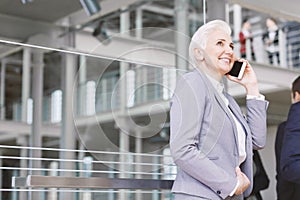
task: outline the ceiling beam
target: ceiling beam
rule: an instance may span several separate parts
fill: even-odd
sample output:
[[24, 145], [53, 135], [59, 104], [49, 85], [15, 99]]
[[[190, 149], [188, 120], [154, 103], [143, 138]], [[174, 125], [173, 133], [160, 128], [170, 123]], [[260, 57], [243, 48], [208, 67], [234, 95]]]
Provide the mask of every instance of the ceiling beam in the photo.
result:
[[[21, 135], [30, 135], [31, 131], [31, 125], [27, 124], [23, 122], [7, 121], [1, 121], [0, 119], [0, 125], [1, 129], [0, 136], [0, 143], [3, 142], [11, 140], [20, 136]], [[59, 126], [51, 125], [44, 125], [43, 124], [41, 133], [43, 137], [59, 137], [60, 135], [60, 128]]]
[[0, 15], [0, 22], [1, 26], [0, 33], [0, 37], [17, 40], [24, 41], [33, 35], [41, 33], [50, 33], [54, 31], [61, 31], [63, 30], [59, 27], [53, 24], [37, 21], [27, 19], [18, 17], [1, 14]]
[[279, 18], [283, 18], [287, 20], [300, 22], [299, 6], [299, 2], [298, 1], [290, 0], [280, 1], [282, 0], [276, 0], [272, 1], [272, 5], [270, 7], [270, 1], [268, 0], [250, 0], [252, 1], [246, 0], [229, 0], [230, 3], [234, 4], [238, 4], [245, 8], [247, 8], [251, 10], [255, 10], [262, 13], [265, 13], [274, 17]]
[[[132, 4], [139, 2], [141, 2], [141, 0], [121, 0], [123, 1], [117, 0], [106, 0], [100, 2], [101, 10], [101, 11], [91, 16], [88, 16], [83, 9], [72, 14], [66, 17], [70, 23], [69, 26], [77, 28], [79, 28], [85, 24], [100, 18], [122, 8], [125, 8], [131, 5]], [[59, 21], [56, 23], [62, 24], [67, 20], [63, 19]]]

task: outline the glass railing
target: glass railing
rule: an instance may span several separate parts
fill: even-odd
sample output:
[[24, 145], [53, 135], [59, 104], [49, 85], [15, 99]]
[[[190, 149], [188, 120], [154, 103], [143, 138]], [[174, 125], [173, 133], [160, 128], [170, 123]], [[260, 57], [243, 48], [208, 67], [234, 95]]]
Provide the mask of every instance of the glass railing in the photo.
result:
[[[28, 146], [12, 146], [0, 145], [1, 151], [8, 151], [13, 153], [0, 156], [0, 160], [3, 161], [0, 167], [0, 172], [3, 182], [1, 183], [0, 194], [3, 199], [9, 199], [20, 200], [24, 199], [29, 195], [34, 199], [44, 200], [45, 199], [57, 199], [58, 196], [63, 199], [76, 199], [89, 200], [101, 198], [102, 199], [119, 199], [120, 195], [124, 195], [131, 199], [135, 199], [148, 198], [155, 195], [157, 199], [163, 198], [166, 199], [171, 199], [171, 186], [176, 174], [177, 167], [174, 164], [167, 146], [159, 153], [142, 153], [120, 152], [93, 150], [86, 150], [51, 148], [39, 148]], [[17, 156], [12, 152], [18, 152], [22, 155], [30, 155], [39, 152], [43, 156], [38, 158], [27, 156]]]

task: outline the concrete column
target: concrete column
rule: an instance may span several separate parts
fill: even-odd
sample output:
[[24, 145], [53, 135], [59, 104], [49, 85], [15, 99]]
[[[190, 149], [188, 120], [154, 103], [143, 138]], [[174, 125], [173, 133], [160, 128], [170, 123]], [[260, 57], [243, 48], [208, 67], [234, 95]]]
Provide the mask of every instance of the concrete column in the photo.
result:
[[[41, 132], [42, 124], [42, 110], [43, 106], [42, 102], [43, 98], [43, 69], [44, 65], [43, 60], [43, 52], [39, 51], [35, 51], [33, 54], [33, 82], [32, 86], [33, 100], [33, 116], [32, 133], [30, 137], [30, 146], [35, 147], [40, 147], [43, 145], [41, 144], [42, 138]], [[39, 158], [41, 157], [41, 151], [37, 150], [33, 150], [35, 151], [31, 151], [31, 156]], [[41, 168], [41, 163], [39, 162], [33, 162], [32, 168], [33, 167]]]
[[[64, 86], [63, 91], [62, 114], [63, 112], [62, 121], [62, 130], [60, 144], [60, 149], [75, 149], [76, 147], [75, 124], [74, 124], [72, 103], [74, 98], [73, 89], [75, 82], [75, 75], [76, 59], [76, 55], [69, 54], [65, 54], [64, 60], [65, 64], [64, 73]], [[75, 159], [75, 152], [66, 152], [60, 151], [60, 159]], [[61, 161], [60, 165], [60, 169], [74, 169], [75, 167], [74, 163]], [[74, 199], [74, 194], [66, 192], [60, 195], [62, 195], [61, 199]], [[61, 172], [60, 176], [75, 176], [70, 172]]]
[[87, 114], [87, 105], [86, 107], [87, 101], [86, 102], [87, 96], [86, 79], [87, 69], [86, 56], [81, 55], [80, 58], [79, 78], [78, 82], [79, 84], [79, 90], [78, 101], [79, 101], [77, 105], [78, 113], [78, 114], [82, 116]]
[[[44, 65], [43, 60], [43, 55], [44, 51], [37, 50], [33, 52], [33, 82], [32, 86], [33, 100], [33, 115], [32, 132], [30, 136], [30, 146], [33, 147], [42, 147], [42, 137], [41, 133], [42, 127], [42, 120], [43, 98], [43, 69]], [[36, 158], [41, 158], [42, 154], [41, 150], [30, 150], [30, 153], [31, 157]], [[41, 168], [41, 161], [36, 160], [34, 161], [30, 161], [30, 168]], [[39, 192], [33, 192], [32, 194], [32, 198], [33, 200], [37, 200], [42, 199], [39, 197], [41, 197]], [[31, 174], [40, 175], [40, 171], [32, 171]]]
[[[240, 5], [236, 4], [235, 3], [232, 7], [233, 19], [233, 34], [234, 32], [233, 39], [234, 41], [238, 41], [235, 44], [234, 52], [237, 57], [240, 57], [240, 42], [238, 42], [239, 40], [239, 34], [241, 30], [242, 22], [242, 9]], [[246, 49], [248, 49], [247, 47]]]
[[[120, 96], [120, 103], [121, 115], [125, 115], [126, 114], [127, 98], [126, 100], [127, 94], [127, 87], [126, 82], [127, 84], [126, 73], [129, 69], [129, 65], [128, 63], [120, 62], [120, 75], [121, 79]], [[120, 136], [119, 143], [120, 152], [129, 152], [129, 135], [121, 128], [119, 132]], [[130, 27], [130, 17], [129, 12], [126, 12], [121, 14], [120, 19], [120, 30], [121, 34], [128, 34], [128, 31]], [[127, 178], [128, 176], [129, 175], [125, 172], [129, 169], [127, 164], [121, 164], [129, 160], [128, 159], [127, 155], [120, 154], [120, 161], [121, 163], [120, 168], [120, 172], [119, 177], [122, 178]], [[124, 190], [120, 190], [119, 197], [120, 200], [124, 200], [128, 199], [128, 196]], [[123, 118], [125, 117], [121, 117], [121, 124], [125, 124], [127, 120]]]
[[207, 20], [206, 7], [206, 0], [202, 0], [202, 4], [203, 10], [202, 9], [203, 17], [203, 23], [206, 24]]
[[135, 22], [136, 28], [135, 33], [136, 31], [136, 37], [137, 39], [141, 39], [142, 37], [143, 30], [142, 32], [143, 24], [143, 20], [142, 18], [143, 12], [141, 8], [137, 8], [136, 11], [136, 17]]
[[31, 49], [26, 47], [25, 46], [23, 50], [23, 54], [22, 79], [22, 109], [21, 118], [22, 122], [27, 122], [27, 114], [28, 100], [30, 96], [30, 76], [31, 58]]
[[0, 120], [5, 120], [5, 84], [6, 68], [6, 64], [5, 60], [1, 60], [1, 69], [0, 86]]
[[188, 68], [189, 55], [188, 54], [188, 48], [190, 40], [189, 31], [189, 26], [188, 11], [189, 1], [187, 0], [175, 0], [175, 19], [176, 31], [175, 35], [176, 51], [176, 67], [180, 69], [187, 70]]
[[236, 4], [235, 3], [232, 7], [233, 17], [233, 29], [234, 37], [233, 35], [234, 40], [239, 40], [239, 34], [241, 30], [242, 22], [242, 9], [240, 5]]
[[207, 9], [209, 12], [207, 14], [207, 22], [217, 19], [226, 20], [226, 12], [225, 14], [226, 8], [225, 10], [226, 5], [226, 1], [224, 0], [207, 0]]

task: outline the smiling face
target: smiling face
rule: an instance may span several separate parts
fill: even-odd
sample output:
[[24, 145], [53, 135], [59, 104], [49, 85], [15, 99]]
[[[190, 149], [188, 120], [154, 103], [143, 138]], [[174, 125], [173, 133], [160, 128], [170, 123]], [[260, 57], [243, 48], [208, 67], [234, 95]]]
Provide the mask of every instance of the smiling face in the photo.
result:
[[215, 30], [215, 31], [210, 32], [207, 39], [206, 46], [202, 51], [203, 55], [203, 59], [202, 64], [206, 69], [207, 72], [212, 76], [219, 80], [227, 73], [229, 72], [232, 67], [234, 60], [233, 46], [234, 47], [231, 37], [228, 34], [223, 31], [219, 30]]

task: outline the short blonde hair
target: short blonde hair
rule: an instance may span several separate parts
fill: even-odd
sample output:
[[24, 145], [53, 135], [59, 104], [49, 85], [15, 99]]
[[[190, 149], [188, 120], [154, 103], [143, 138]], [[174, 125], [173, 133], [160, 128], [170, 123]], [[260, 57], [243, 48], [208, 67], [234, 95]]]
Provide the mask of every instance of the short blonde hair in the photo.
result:
[[229, 35], [231, 35], [231, 29], [229, 25], [225, 21], [219, 20], [214, 20], [205, 24], [198, 28], [198, 29], [194, 34], [192, 37], [189, 47], [189, 55], [193, 62], [194, 60], [195, 62], [194, 49], [196, 48], [205, 49], [207, 40], [210, 33], [214, 31], [220, 30], [223, 31]]

